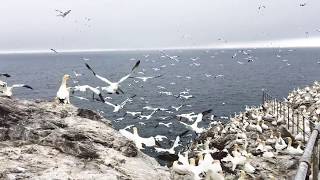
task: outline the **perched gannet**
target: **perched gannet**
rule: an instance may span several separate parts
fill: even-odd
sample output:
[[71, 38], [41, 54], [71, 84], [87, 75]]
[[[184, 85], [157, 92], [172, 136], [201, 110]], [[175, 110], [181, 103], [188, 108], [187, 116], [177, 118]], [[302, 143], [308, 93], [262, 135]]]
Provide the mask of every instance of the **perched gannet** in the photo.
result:
[[177, 136], [172, 147], [168, 149], [158, 148], [156, 146], [155, 150], [158, 152], [167, 152], [171, 154], [175, 154], [175, 150], [174, 149], [180, 145], [182, 144], [179, 144], [180, 140], [180, 138], [181, 137]]
[[117, 82], [112, 82], [105, 78], [95, 73], [91, 67], [86, 63], [85, 64], [88, 69], [99, 79], [103, 81], [109, 85], [106, 87], [102, 87], [101, 89], [106, 91], [110, 94], [115, 94], [113, 93], [120, 94], [120, 92], [124, 94], [120, 87], [120, 83], [121, 83], [130, 77], [133, 71], [139, 66], [140, 62], [140, 61], [141, 60], [137, 61], [133, 68], [132, 68], [130, 73], [123, 77]]
[[99, 90], [96, 88], [92, 87], [88, 85], [79, 85], [77, 86], [69, 88], [73, 91], [72, 92], [76, 91], [85, 92], [88, 90], [89, 90], [98, 95], [100, 99], [99, 100], [103, 102], [105, 102], [105, 101], [100, 91], [101, 90]]
[[5, 84], [0, 90], [0, 96], [4, 96], [11, 97], [13, 93], [13, 88], [22, 87], [23, 87], [30, 89], [34, 89], [31, 86], [23, 84], [15, 84], [11, 86], [7, 86], [6, 82]]
[[130, 132], [124, 129], [120, 129], [119, 131], [122, 135], [131, 140], [136, 144], [137, 148], [141, 149], [145, 149], [142, 146], [143, 143], [144, 145], [149, 147], [151, 146], [155, 146], [155, 141], [154, 137], [144, 138], [143, 138], [139, 136], [137, 127], [133, 127], [133, 133]]
[[67, 87], [67, 82], [70, 78], [70, 75], [66, 74], [65, 74], [62, 79], [61, 85], [57, 93], [56, 99], [57, 99], [59, 103], [68, 104], [70, 104], [70, 88]]
[[287, 147], [287, 145], [283, 139], [282, 140], [281, 134], [279, 131], [278, 136], [278, 137], [276, 141], [275, 148], [277, 152], [282, 150]]
[[299, 146], [296, 148], [295, 148], [291, 146], [292, 144], [292, 140], [289, 136], [288, 138], [287, 136], [288, 142], [287, 148], [283, 151], [291, 155], [302, 155], [303, 153], [303, 151], [300, 147], [300, 143], [299, 141]]
[[205, 180], [224, 180], [224, 176], [222, 172], [218, 173], [212, 170], [213, 169], [208, 169], [210, 170], [206, 171]]

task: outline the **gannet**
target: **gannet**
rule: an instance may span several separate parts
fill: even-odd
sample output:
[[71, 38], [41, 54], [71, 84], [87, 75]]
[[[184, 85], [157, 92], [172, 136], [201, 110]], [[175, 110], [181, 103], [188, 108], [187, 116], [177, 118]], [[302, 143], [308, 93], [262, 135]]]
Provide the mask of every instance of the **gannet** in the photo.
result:
[[55, 49], [51, 48], [50, 50], [57, 54], [58, 53]]
[[179, 144], [180, 140], [180, 138], [181, 137], [177, 136], [172, 147], [168, 149], [158, 148], [156, 146], [155, 150], [158, 152], [168, 152], [170, 154], [175, 154], [175, 150], [174, 149], [180, 145], [182, 144]]
[[100, 91], [101, 90], [99, 90], [96, 88], [92, 87], [88, 85], [83, 85], [79, 86], [79, 85], [71, 88], [72, 90], [73, 91], [77, 91], [86, 92], [88, 89], [99, 96], [100, 99], [99, 100], [103, 102], [105, 102], [105, 101]]
[[110, 94], [115, 94], [113, 93], [120, 94], [120, 92], [124, 94], [120, 87], [120, 83], [121, 83], [130, 77], [132, 72], [139, 66], [140, 62], [140, 61], [141, 60], [137, 61], [133, 68], [132, 68], [130, 73], [123, 77], [117, 82], [112, 82], [105, 78], [95, 73], [91, 67], [86, 63], [85, 64], [88, 69], [99, 79], [103, 81], [109, 85], [106, 87], [101, 88], [101, 89], [106, 91]]
[[131, 77], [129, 78], [134, 78], [142, 80], [144, 82], [145, 82], [149, 79], [158, 78], [163, 76], [164, 75], [160, 75], [156, 76], [141, 76]]
[[66, 74], [65, 74], [62, 79], [61, 85], [57, 93], [56, 99], [57, 99], [59, 103], [68, 104], [70, 104], [70, 95], [69, 97], [70, 92], [70, 88], [67, 87], [67, 82], [70, 78], [70, 75]]
[[13, 88], [22, 87], [23, 87], [30, 89], [34, 89], [28, 85], [22, 84], [15, 84], [11, 86], [7, 86], [6, 82], [5, 84], [0, 90], [0, 96], [4, 96], [11, 97], [13, 93]]
[[201, 123], [203, 116], [204, 116], [212, 112], [211, 108], [210, 110], [208, 110], [198, 114], [197, 117], [197, 118], [193, 124], [191, 125], [179, 121], [180, 123], [184, 125], [189, 129], [194, 131], [198, 134], [202, 133], [205, 129], [203, 128], [199, 128], [198, 125], [200, 121]]
[[64, 12], [60, 10], [55, 10], [55, 11], [60, 13], [56, 16], [60, 16], [64, 18], [72, 11], [70, 10], [69, 10], [65, 12]]
[[122, 109], [123, 109], [127, 102], [129, 102], [133, 100], [131, 99], [137, 95], [135, 95], [133, 96], [126, 99], [126, 100], [119, 104], [113, 104], [107, 101], [103, 102], [105, 103], [113, 107], [114, 107], [113, 113], [114, 112], [118, 112]]
[[136, 144], [137, 148], [141, 149], [145, 149], [142, 146], [143, 143], [144, 145], [149, 147], [151, 146], [155, 146], [155, 141], [154, 137], [144, 138], [143, 138], [139, 136], [137, 127], [133, 127], [133, 133], [130, 132], [124, 129], [120, 129], [119, 131], [122, 135], [131, 140]]

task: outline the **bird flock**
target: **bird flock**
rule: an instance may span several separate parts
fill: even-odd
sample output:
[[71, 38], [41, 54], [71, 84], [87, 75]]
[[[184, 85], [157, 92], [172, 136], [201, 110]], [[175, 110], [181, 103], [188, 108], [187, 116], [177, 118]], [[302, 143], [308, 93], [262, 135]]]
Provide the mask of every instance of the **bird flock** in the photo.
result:
[[[173, 171], [180, 175], [191, 175], [194, 179], [211, 178], [228, 179], [228, 175], [234, 177], [240, 174], [240, 178], [247, 176], [256, 177], [258, 172], [267, 171], [260, 167], [256, 167], [252, 161], [254, 157], [270, 158], [287, 157], [294, 158], [302, 153], [301, 134], [291, 137], [283, 137], [283, 133], [278, 131], [277, 127], [284, 123], [284, 117], [275, 118], [276, 115], [270, 112], [271, 104], [266, 104], [262, 107], [247, 107], [245, 113], [236, 114], [227, 125], [222, 122], [231, 118], [223, 116], [218, 117], [214, 115], [212, 107], [198, 111], [186, 111], [194, 106], [189, 103], [191, 99], [197, 98], [192, 87], [175, 90], [171, 89], [180, 81], [187, 81], [194, 78], [189, 75], [174, 75], [178, 81], [170, 81], [165, 84], [156, 84], [157, 79], [165, 80], [167, 75], [162, 70], [172, 66], [177, 66], [181, 63], [189, 63], [189, 67], [198, 68], [201, 64], [201, 57], [191, 57], [188, 62], [177, 56], [173, 56], [165, 51], [159, 51], [162, 65], [154, 66], [147, 70], [143, 62], [154, 62], [145, 55], [144, 61], [134, 58], [128, 59], [131, 67], [121, 78], [112, 81], [108, 72], [102, 72], [100, 68], [95, 67], [90, 58], [81, 57], [83, 67], [87, 71], [72, 70], [72, 75], [67, 74], [63, 76], [55, 98], [56, 102], [64, 106], [73, 102], [73, 98], [83, 101], [94, 101], [106, 106], [106, 109], [110, 108], [110, 112], [98, 111], [101, 113], [118, 114], [122, 117], [113, 120], [116, 122], [133, 120], [131, 124], [118, 130], [121, 134], [134, 142], [139, 149], [156, 153], [158, 159], [168, 162], [167, 164]], [[159, 97], [170, 97], [177, 104], [164, 104], [160, 106], [154, 106], [153, 99], [135, 94], [135, 88], [143, 89], [145, 84], [154, 84]], [[308, 90], [294, 90], [285, 101], [290, 105], [303, 103], [305, 99], [311, 99], [319, 93], [313, 87]], [[254, 56], [252, 50], [236, 50], [231, 58], [235, 63], [240, 65], [253, 63], [259, 58]], [[1, 80], [1, 93], [5, 96], [13, 96], [4, 90], [13, 87], [23, 87], [32, 89], [29, 85], [20, 84], [7, 87], [5, 82]], [[225, 74], [211, 74], [207, 72], [201, 72], [203, 77], [211, 79], [225, 79]], [[225, 138], [235, 134], [236, 139], [232, 140], [228, 139], [214, 147], [212, 141]], [[129, 109], [128, 104], [139, 104], [143, 106], [140, 111]], [[153, 124], [154, 134], [144, 132], [151, 130], [149, 125], [148, 130], [143, 128], [147, 123]], [[79, 78], [85, 76], [91, 84], [81, 84]], [[167, 134], [160, 133], [159, 128], [170, 129]], [[202, 137], [212, 131], [212, 136], [204, 138]], [[2, 76], [7, 78], [11, 76], [3, 72]], [[275, 177], [272, 173], [267, 173], [267, 177]], [[68, 81], [72, 81], [74, 85], [69, 87]], [[94, 86], [94, 80], [101, 86]], [[219, 54], [215, 53], [211, 58], [215, 58]], [[279, 51], [276, 57], [282, 58]], [[305, 108], [305, 114], [308, 114], [309, 110]], [[184, 144], [193, 144], [185, 148]], [[316, 108], [313, 113], [320, 113]], [[315, 114], [313, 118], [319, 118]], [[150, 70], [154, 73], [149, 74]]]
[[[241, 112], [232, 117], [229, 123], [223, 124], [217, 120], [215, 126], [201, 135], [185, 152], [179, 152], [178, 156], [174, 162], [172, 168], [174, 175], [174, 179], [229, 179], [288, 179], [293, 177], [300, 157], [303, 153], [303, 137], [301, 133], [291, 134], [291, 129], [295, 127], [292, 123], [289, 123], [289, 129], [286, 129], [287, 125], [285, 119], [288, 115], [279, 113], [273, 110], [274, 106], [273, 102], [268, 102], [258, 107], [246, 107], [245, 112]], [[310, 133], [309, 123], [317, 124], [320, 120], [320, 83], [316, 82], [311, 86], [301, 89], [293, 90], [285, 100], [288, 105], [301, 112], [301, 115], [310, 120], [305, 124], [306, 128], [305, 133]], [[299, 123], [304, 124], [302, 118], [298, 119]], [[293, 114], [289, 112], [289, 116]]]

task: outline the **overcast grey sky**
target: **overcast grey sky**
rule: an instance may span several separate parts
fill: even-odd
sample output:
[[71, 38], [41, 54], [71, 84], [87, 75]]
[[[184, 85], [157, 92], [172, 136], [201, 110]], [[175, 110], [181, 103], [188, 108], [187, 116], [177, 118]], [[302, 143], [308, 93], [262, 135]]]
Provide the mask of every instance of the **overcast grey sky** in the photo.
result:
[[[208, 46], [222, 43], [225, 39], [227, 43], [298, 38], [320, 37], [320, 23], [319, 19], [320, 11], [320, 0], [314, 0], [1, 0], [0, 13], [0, 51], [9, 50], [33, 50], [54, 48], [58, 50], [83, 49], [120, 49], [186, 47]], [[72, 9], [71, 13], [65, 18], [57, 17], [56, 9], [65, 10]], [[258, 6], [266, 6], [259, 10]], [[306, 2], [306, 6], [299, 6]], [[87, 22], [86, 18], [92, 19]]]

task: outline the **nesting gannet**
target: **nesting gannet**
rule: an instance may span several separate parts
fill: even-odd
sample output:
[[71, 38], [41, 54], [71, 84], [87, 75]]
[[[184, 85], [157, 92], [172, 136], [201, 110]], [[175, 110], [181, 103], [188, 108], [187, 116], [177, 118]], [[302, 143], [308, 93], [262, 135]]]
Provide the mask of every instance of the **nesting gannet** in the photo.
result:
[[64, 18], [72, 11], [70, 10], [64, 12], [60, 10], [54, 10], [59, 13], [57, 16], [60, 16]]
[[106, 91], [110, 94], [115, 94], [113, 93], [120, 94], [120, 92], [124, 94], [124, 93], [120, 88], [120, 83], [121, 83], [130, 77], [133, 71], [139, 66], [140, 62], [140, 61], [141, 60], [137, 61], [133, 68], [132, 68], [130, 73], [123, 77], [117, 82], [112, 82], [105, 78], [95, 73], [91, 67], [86, 63], [85, 64], [88, 69], [99, 79], [103, 81], [109, 85], [106, 87], [101, 88], [101, 89]]
[[89, 90], [98, 95], [100, 99], [99, 100], [103, 102], [105, 102], [105, 101], [100, 91], [101, 90], [99, 90], [96, 88], [92, 87], [88, 85], [83, 85], [79, 86], [76, 86], [69, 89], [72, 89], [72, 91], [76, 91], [85, 92], [88, 90]]
[[287, 145], [283, 139], [282, 140], [281, 134], [279, 131], [275, 146], [275, 149], [278, 151], [280, 151], [287, 147]]
[[70, 78], [70, 75], [66, 74], [65, 74], [62, 79], [61, 85], [57, 93], [56, 99], [61, 103], [66, 104], [70, 104], [70, 89], [71, 88], [67, 87], [67, 82]]
[[303, 153], [303, 151], [300, 147], [300, 142], [299, 145], [297, 148], [295, 148], [291, 146], [292, 144], [292, 140], [289, 136], [288, 138], [287, 136], [288, 142], [287, 148], [283, 151], [291, 155], [302, 155]]
[[131, 99], [137, 95], [135, 95], [133, 96], [126, 99], [126, 100], [119, 104], [113, 104], [107, 101], [103, 102], [105, 103], [113, 107], [114, 107], [113, 113], [114, 112], [118, 112], [122, 109], [123, 109], [126, 104], [131, 101], [133, 100]]
[[11, 86], [7, 86], [7, 84], [5, 84], [5, 86], [1, 88], [0, 92], [0, 96], [4, 96], [11, 97], [13, 93], [13, 88], [22, 87], [23, 87], [30, 89], [34, 89], [28, 85], [22, 84], [15, 84]]
[[133, 127], [133, 133], [130, 132], [124, 129], [120, 129], [119, 131], [122, 135], [131, 140], [136, 144], [137, 148], [141, 149], [145, 149], [142, 146], [143, 143], [144, 145], [149, 147], [151, 146], [155, 146], [155, 141], [154, 137], [144, 138], [143, 138], [139, 136], [137, 127]]
[[168, 149], [158, 148], [156, 146], [155, 150], [158, 152], [168, 152], [170, 154], [175, 154], [175, 150], [174, 149], [180, 145], [182, 144], [179, 144], [180, 140], [180, 138], [181, 137], [177, 136], [172, 147]]

